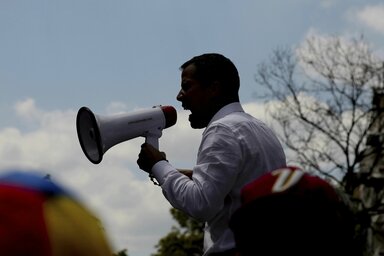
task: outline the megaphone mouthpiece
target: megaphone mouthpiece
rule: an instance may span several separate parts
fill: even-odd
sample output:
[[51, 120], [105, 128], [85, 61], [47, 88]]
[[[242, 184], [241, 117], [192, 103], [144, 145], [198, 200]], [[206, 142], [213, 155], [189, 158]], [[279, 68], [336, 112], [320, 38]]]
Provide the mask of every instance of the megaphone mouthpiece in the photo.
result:
[[167, 128], [172, 126], [176, 123], [177, 119], [177, 113], [174, 107], [170, 106], [160, 106], [164, 114], [166, 123], [164, 128]]

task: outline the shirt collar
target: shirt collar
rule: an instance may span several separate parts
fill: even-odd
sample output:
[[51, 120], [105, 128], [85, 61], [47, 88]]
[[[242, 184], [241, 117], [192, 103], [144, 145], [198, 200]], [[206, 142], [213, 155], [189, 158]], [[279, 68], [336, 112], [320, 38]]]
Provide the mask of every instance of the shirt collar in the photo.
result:
[[240, 103], [238, 102], [234, 102], [229, 104], [228, 104], [221, 108], [213, 117], [209, 123], [208, 126], [215, 121], [220, 119], [227, 115], [232, 113], [235, 112], [244, 112], [244, 111]]

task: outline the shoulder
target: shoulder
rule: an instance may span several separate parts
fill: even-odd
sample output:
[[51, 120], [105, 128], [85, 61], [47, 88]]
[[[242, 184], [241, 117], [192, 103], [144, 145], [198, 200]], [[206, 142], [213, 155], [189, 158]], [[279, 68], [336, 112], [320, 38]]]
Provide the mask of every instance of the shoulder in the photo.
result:
[[269, 129], [266, 124], [262, 121], [245, 112], [232, 112], [212, 122], [207, 128], [208, 129], [221, 129], [219, 128], [225, 129], [234, 130], [232, 131], [247, 129]]

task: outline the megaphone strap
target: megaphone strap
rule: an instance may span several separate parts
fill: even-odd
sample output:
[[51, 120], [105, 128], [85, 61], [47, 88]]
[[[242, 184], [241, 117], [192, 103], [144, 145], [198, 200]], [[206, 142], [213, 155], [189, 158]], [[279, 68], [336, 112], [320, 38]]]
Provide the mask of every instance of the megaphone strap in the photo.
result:
[[154, 185], [160, 186], [160, 184], [156, 181], [154, 176], [152, 176], [154, 175], [150, 173], [149, 176], [150, 180], [152, 181]]

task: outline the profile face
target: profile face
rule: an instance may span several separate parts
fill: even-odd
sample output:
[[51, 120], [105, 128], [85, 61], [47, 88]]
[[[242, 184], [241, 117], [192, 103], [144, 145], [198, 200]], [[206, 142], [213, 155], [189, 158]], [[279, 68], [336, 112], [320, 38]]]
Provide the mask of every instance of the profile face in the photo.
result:
[[201, 82], [197, 80], [195, 75], [196, 69], [195, 65], [191, 64], [185, 68], [182, 72], [181, 77], [181, 88], [177, 96], [177, 100], [181, 102], [184, 109], [192, 112], [189, 116], [189, 120], [191, 127], [197, 129], [206, 127], [211, 119], [212, 115], [210, 110], [212, 105], [212, 94], [209, 86], [204, 86]]

